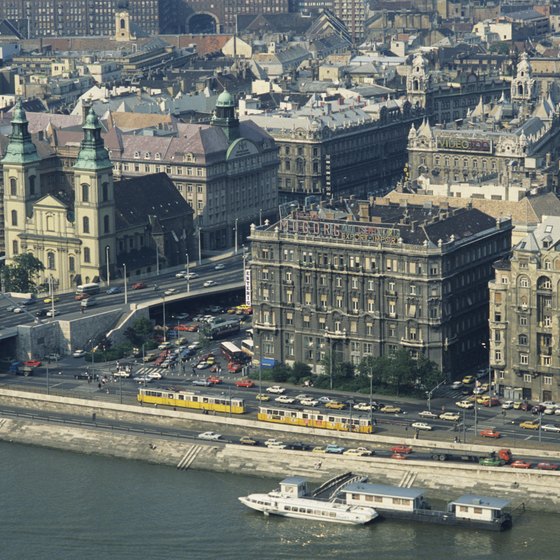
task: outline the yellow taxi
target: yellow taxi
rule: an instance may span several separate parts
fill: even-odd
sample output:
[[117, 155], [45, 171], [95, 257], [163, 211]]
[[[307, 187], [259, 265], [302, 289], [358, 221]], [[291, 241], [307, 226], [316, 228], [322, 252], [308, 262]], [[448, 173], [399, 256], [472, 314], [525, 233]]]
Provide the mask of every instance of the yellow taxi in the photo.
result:
[[337, 401], [329, 401], [331, 402], [327, 402], [325, 405], [326, 408], [340, 410], [345, 408], [345, 404]]
[[462, 382], [465, 385], [471, 384], [475, 382], [476, 378], [472, 375], [468, 375], [463, 377]]
[[257, 394], [255, 398], [257, 398], [255, 399], [262, 402], [271, 400], [270, 399], [270, 396], [266, 394]]
[[539, 421], [529, 420], [520, 423], [520, 427], [524, 429], [537, 430], [539, 427]]

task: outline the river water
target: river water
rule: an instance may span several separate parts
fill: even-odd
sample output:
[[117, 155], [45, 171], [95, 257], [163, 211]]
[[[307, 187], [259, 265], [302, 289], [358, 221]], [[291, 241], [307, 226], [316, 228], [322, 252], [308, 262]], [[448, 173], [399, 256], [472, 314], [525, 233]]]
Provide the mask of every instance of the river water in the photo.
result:
[[236, 560], [291, 559], [381, 559], [385, 560], [522, 559], [555, 560], [560, 556], [559, 515], [527, 512], [516, 518], [512, 531], [498, 533], [400, 522], [392, 520], [356, 527], [264, 516], [246, 509], [236, 498], [251, 492], [268, 491], [275, 486], [275, 480], [197, 471], [180, 472], [168, 467], [102, 457], [82, 455], [0, 442], [0, 560], [86, 560], [219, 559]]

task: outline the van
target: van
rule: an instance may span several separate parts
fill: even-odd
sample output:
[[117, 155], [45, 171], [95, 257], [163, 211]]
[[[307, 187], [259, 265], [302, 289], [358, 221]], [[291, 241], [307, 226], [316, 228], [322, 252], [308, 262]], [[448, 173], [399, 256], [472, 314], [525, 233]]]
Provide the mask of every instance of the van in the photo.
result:
[[83, 299], [80, 304], [82, 308], [88, 308], [97, 305], [96, 299], [91, 297], [86, 298], [88, 299]]

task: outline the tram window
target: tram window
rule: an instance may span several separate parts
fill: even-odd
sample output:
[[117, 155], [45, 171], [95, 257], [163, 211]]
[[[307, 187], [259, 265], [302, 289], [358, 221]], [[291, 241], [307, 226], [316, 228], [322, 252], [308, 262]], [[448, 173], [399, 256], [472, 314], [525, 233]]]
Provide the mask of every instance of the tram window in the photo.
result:
[[202, 402], [205, 403], [209, 403], [209, 399], [205, 397], [203, 399], [202, 397]]
[[304, 419], [308, 419], [309, 417], [309, 415], [304, 413], [303, 415], [302, 413], [302, 418]]
[[326, 419], [330, 422], [335, 422], [335, 418], [333, 417], [329, 417]]
[[317, 415], [317, 420], [319, 421], [323, 421], [323, 416], [321, 415]]
[[193, 396], [191, 399], [192, 402], [198, 402], [199, 400], [197, 396]]
[[180, 394], [178, 396], [178, 400], [184, 400], [184, 395]]

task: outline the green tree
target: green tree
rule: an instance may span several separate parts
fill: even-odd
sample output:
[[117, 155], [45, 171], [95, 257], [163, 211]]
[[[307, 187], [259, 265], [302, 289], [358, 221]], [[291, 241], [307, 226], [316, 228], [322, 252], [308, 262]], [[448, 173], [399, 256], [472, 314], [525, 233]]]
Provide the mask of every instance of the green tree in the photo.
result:
[[133, 345], [137, 346], [141, 345], [153, 336], [154, 328], [152, 322], [146, 318], [137, 319], [125, 330], [124, 335]]
[[272, 373], [271, 373], [273, 381], [280, 383], [284, 383], [289, 379], [292, 374], [292, 368], [286, 365], [280, 364], [276, 364], [272, 369]]
[[2, 272], [4, 283], [4, 290], [9, 291], [24, 293], [30, 292], [35, 293], [37, 289], [36, 281], [38, 276], [45, 268], [42, 262], [30, 253], [25, 253], [15, 256], [12, 263], [5, 266]]
[[301, 362], [297, 362], [293, 364], [291, 376], [294, 384], [300, 383], [303, 379], [312, 377], [311, 367], [307, 364]]

